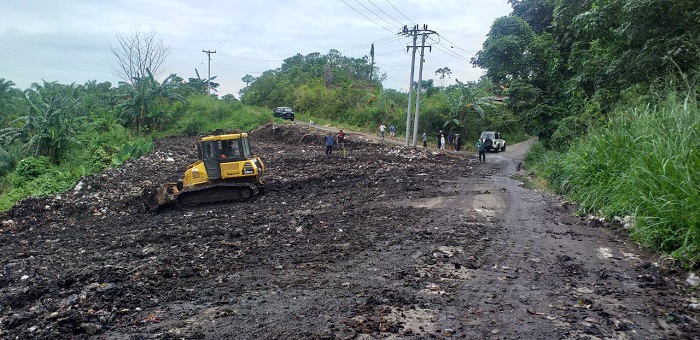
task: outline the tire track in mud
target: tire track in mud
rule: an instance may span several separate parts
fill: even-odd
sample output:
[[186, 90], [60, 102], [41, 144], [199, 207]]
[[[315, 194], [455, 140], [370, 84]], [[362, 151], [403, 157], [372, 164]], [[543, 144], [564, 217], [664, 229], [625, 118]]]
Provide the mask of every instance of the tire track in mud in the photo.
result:
[[157, 144], [170, 149], [85, 180], [86, 188], [58, 197], [26, 200], [16, 211], [16, 226], [0, 234], [3, 264], [0, 279], [0, 337], [27, 339], [221, 338], [334, 339], [405, 338], [680, 338], [698, 336], [697, 313], [686, 308], [690, 301], [675, 276], [650, 263], [650, 257], [621, 241], [615, 234], [573, 214], [572, 207], [547, 194], [523, 188], [510, 176], [519, 171], [519, 145], [509, 145], [507, 152], [487, 155], [487, 164], [478, 164], [475, 154], [413, 150], [381, 144], [359, 134], [349, 134], [349, 156], [323, 156], [322, 134], [292, 126], [268, 126], [252, 134], [268, 168], [268, 194], [243, 203], [210, 205], [148, 214], [127, 208], [138, 206], [140, 195], [130, 195], [141, 183], [172, 181], [192, 157], [191, 138], [177, 138]]

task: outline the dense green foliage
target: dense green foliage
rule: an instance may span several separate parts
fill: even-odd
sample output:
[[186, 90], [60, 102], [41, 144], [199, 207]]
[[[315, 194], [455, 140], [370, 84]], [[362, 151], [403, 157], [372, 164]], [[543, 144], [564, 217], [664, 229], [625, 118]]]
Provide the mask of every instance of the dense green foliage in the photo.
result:
[[700, 6], [693, 0], [509, 0], [514, 9], [512, 15], [495, 20], [481, 51], [472, 60], [473, 65], [486, 68], [489, 80], [502, 86], [507, 105], [519, 119], [526, 131], [544, 141], [552, 139], [555, 145], [567, 144], [574, 137], [586, 131], [587, 126], [603, 120], [620, 101], [645, 95], [650, 85], [664, 80], [669, 73], [684, 74], [689, 79], [697, 79], [698, 66], [697, 62], [700, 55]]
[[700, 108], [696, 100], [686, 100], [670, 95], [666, 102], [659, 105], [634, 108], [622, 108], [603, 125], [593, 129], [566, 152], [546, 151], [542, 148], [533, 151], [526, 161], [533, 166], [535, 171], [546, 179], [553, 189], [579, 202], [582, 212], [591, 212], [609, 217], [633, 215], [636, 223], [631, 232], [633, 238], [652, 248], [669, 253], [690, 266], [700, 263], [700, 166]]
[[[329, 121], [373, 132], [381, 124], [394, 125], [399, 135], [405, 135], [408, 94], [383, 88], [381, 84], [384, 76], [370, 78], [372, 74], [381, 74], [380, 70], [372, 67], [367, 57], [358, 59], [345, 57], [332, 49], [327, 55], [315, 53], [304, 56], [299, 54], [285, 60], [280, 68], [264, 72], [259, 78], [246, 77], [247, 87], [241, 91], [241, 101], [245, 104], [269, 108], [280, 106], [292, 106], [300, 117], [321, 121]], [[522, 139], [523, 135], [515, 117], [502, 105], [502, 98], [494, 96], [494, 86], [485, 81], [460, 83], [447, 87], [436, 87], [432, 78], [421, 83], [421, 97], [419, 134], [425, 131], [431, 138], [441, 130], [451, 133], [458, 133], [467, 138], [476, 139], [481, 130], [494, 129], [503, 131], [508, 138]], [[446, 67], [434, 71], [443, 79], [452, 72]], [[415, 111], [413, 104], [410, 110]]]
[[345, 115], [357, 107], [377, 99], [377, 94], [380, 90], [382, 76], [379, 81], [370, 79], [371, 74], [376, 74], [380, 71], [372, 66], [366, 57], [360, 59], [344, 57], [337, 50], [332, 50], [326, 55], [312, 53], [305, 56], [298, 54], [293, 57], [285, 59], [281, 67], [277, 69], [264, 72], [260, 77], [254, 78], [251, 84], [241, 91], [241, 100], [244, 104], [272, 108], [279, 106], [290, 106], [300, 113], [309, 112], [319, 116], [327, 118]]
[[695, 0], [509, 0], [514, 9], [512, 15], [495, 21], [483, 48], [471, 62], [486, 69], [489, 80], [502, 86], [507, 104], [527, 132], [540, 137], [541, 144], [535, 146], [526, 161], [554, 189], [580, 203], [582, 212], [590, 212], [607, 216], [634, 216], [636, 223], [630, 231], [632, 237], [650, 247], [671, 254], [690, 267], [700, 263], [700, 213], [698, 148], [700, 141], [697, 98], [700, 91], [697, 81], [700, 77], [700, 8]]

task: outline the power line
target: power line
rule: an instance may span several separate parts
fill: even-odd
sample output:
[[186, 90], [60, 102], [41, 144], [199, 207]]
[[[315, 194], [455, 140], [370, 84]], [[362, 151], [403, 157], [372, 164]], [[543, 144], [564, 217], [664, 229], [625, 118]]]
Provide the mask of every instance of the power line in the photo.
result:
[[377, 23], [359, 11], [346, 2], [345, 0], [340, 0], [344, 3], [349, 7], [359, 14], [361, 15], [371, 22], [380, 27], [392, 33], [396, 33], [395, 32]]
[[249, 71], [239, 70], [231, 68], [228, 64], [223, 63], [217, 60], [214, 60], [215, 64], [216, 64], [222, 69], [230, 72], [234, 72], [244, 74], [262, 74], [262, 72], [258, 71]]
[[354, 51], [359, 50], [365, 49], [369, 47], [373, 44], [377, 46], [392, 43], [395, 41], [400, 41], [402, 37], [396, 36], [390, 36], [392, 37], [388, 37], [380, 39], [376, 41], [360, 45], [346, 49], [342, 51], [341, 52], [345, 53]]
[[[449, 49], [448, 50], [448, 46], [442, 45], [441, 41], [437, 40], [436, 40], [431, 37], [430, 39], [436, 44], [436, 48], [447, 54], [457, 58], [460, 59], [466, 60], [467, 58]], [[449, 48], [454, 48], [454, 46], [450, 46]], [[467, 51], [464, 51], [470, 54], [472, 54]]]
[[469, 62], [470, 60], [454, 52], [439, 44], [439, 42], [433, 41], [437, 43], [434, 45], [437, 50], [442, 52], [447, 55], [460, 60], [464, 61]]
[[367, 0], [367, 1], [380, 11], [393, 20], [397, 23], [398, 23], [398, 26], [396, 27], [402, 27], [403, 24], [394, 18], [379, 7], [373, 2], [371, 0]]
[[377, 14], [373, 11], [357, 0], [354, 1], [364, 8], [368, 11], [373, 14], [380, 19], [391, 26], [397, 28], [401, 27], [400, 23], [399, 26], [395, 26], [379, 15]]
[[404, 52], [403, 47], [401, 50], [397, 50], [390, 52], [378, 55], [376, 56], [379, 57], [384, 56], [392, 54], [399, 52], [405, 53]]
[[454, 43], [445, 37], [441, 35], [438, 35], [440, 38], [445, 40], [451, 44], [455, 47], [473, 56], [475, 56], [475, 54], [474, 53], [464, 49]]
[[414, 22], [405, 15], [399, 10], [388, 0], [385, 1], [390, 5], [407, 20], [415, 25], [416, 23]]

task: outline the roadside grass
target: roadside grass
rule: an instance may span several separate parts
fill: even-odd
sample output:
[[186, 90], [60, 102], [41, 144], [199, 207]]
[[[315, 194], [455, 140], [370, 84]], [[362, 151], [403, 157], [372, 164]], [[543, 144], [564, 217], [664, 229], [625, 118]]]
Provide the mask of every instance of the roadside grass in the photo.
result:
[[184, 135], [209, 134], [217, 130], [230, 131], [237, 131], [248, 132], [273, 119], [272, 113], [266, 109], [246, 106], [237, 101], [227, 102], [208, 96], [194, 96], [189, 98], [189, 104], [184, 112], [166, 129], [162, 131], [153, 133], [153, 138], [160, 138], [169, 136]]
[[541, 145], [533, 148], [525, 160], [534, 172], [543, 177], [554, 191], [579, 203], [581, 213], [593, 213], [611, 218], [615, 216], [632, 216], [635, 222], [630, 231], [631, 238], [652, 249], [669, 254], [689, 268], [700, 264], [700, 156], [698, 152], [700, 145], [700, 108], [695, 98], [682, 99], [671, 95], [665, 102], [658, 105], [622, 110], [611, 117], [605, 126], [593, 129], [566, 152], [546, 151]]

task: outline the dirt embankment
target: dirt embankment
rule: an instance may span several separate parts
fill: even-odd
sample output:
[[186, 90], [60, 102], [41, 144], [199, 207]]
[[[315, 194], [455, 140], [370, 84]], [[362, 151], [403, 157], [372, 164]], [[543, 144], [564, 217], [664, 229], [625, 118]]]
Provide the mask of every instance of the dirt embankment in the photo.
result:
[[641, 251], [594, 220], [573, 216], [571, 206], [549, 195], [523, 188], [518, 178], [524, 146], [509, 146], [506, 153], [487, 155], [487, 163], [481, 165], [473, 154], [411, 150], [359, 134], [348, 134], [348, 156], [325, 155], [321, 131], [292, 124], [267, 126], [252, 133], [254, 146], [267, 164], [267, 194], [250, 201], [148, 212], [143, 198], [160, 183], [176, 180], [195, 158], [194, 137], [159, 140], [154, 154], [83, 180], [75, 189], [55, 197], [24, 200], [4, 217], [0, 237], [0, 338], [37, 339], [89, 338], [94, 339], [292, 339], [445, 338], [542, 339], [563, 338], [596, 339], [698, 338], [698, 297], [686, 274], [657, 264], [656, 257]]

